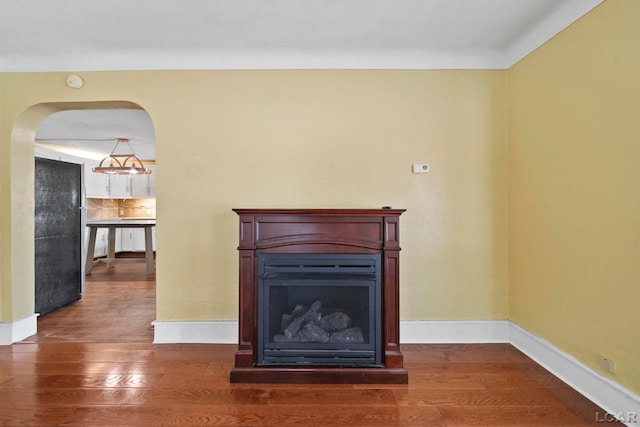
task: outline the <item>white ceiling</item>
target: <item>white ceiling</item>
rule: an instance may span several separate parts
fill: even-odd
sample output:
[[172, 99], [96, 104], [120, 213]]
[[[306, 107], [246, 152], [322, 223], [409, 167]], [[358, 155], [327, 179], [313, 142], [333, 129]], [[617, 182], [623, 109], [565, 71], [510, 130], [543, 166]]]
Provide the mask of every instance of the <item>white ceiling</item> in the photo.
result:
[[[116, 144], [116, 138], [128, 138], [130, 142], [130, 147], [141, 160], [155, 160], [155, 136], [153, 124], [147, 112], [143, 110], [127, 109], [109, 109], [107, 110], [72, 110], [55, 113], [45, 118], [39, 127], [36, 134], [36, 148], [62, 153], [85, 159], [100, 160], [112, 152]], [[120, 144], [116, 154], [130, 153], [129, 147], [125, 144]]]
[[429, 69], [507, 68], [600, 3], [603, 0], [89, 0], [0, 0], [0, 72], [162, 69], [211, 69], [352, 68]]
[[[89, 0], [0, 0], [0, 72], [21, 72], [174, 69], [500, 69], [508, 68], [599, 4], [604, 0]], [[58, 113], [44, 120], [37, 134], [40, 144], [68, 146], [98, 152], [97, 156], [110, 152], [116, 137], [130, 138], [138, 158], [155, 159], [153, 125], [143, 110], [85, 110]]]

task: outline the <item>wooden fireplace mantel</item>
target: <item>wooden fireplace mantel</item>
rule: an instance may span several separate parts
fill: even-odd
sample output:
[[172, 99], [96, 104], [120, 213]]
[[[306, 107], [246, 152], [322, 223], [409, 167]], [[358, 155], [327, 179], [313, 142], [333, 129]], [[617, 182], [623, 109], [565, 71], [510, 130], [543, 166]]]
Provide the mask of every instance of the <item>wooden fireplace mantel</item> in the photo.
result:
[[[233, 209], [239, 216], [239, 343], [230, 377], [231, 382], [284, 383], [408, 383], [408, 375], [403, 366], [403, 356], [400, 350], [399, 337], [399, 218], [405, 209]], [[346, 254], [380, 254], [382, 261], [382, 327], [383, 367], [334, 367], [294, 366], [288, 367], [256, 366], [257, 354], [257, 298], [258, 294], [257, 257], [259, 253], [288, 253], [311, 254], [323, 253]]]

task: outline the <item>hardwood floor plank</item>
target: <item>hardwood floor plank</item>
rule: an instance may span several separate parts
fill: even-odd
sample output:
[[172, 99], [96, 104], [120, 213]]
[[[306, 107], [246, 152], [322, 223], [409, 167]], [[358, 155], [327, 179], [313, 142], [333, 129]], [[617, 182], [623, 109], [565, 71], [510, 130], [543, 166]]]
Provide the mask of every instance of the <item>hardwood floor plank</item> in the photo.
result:
[[34, 392], [33, 389], [23, 388], [15, 388], [7, 392], [4, 390], [0, 391], [0, 397], [2, 400], [0, 407], [9, 406], [13, 408], [18, 407], [23, 407], [27, 408], [41, 405], [42, 401], [47, 403], [41, 406], [46, 409], [53, 407], [60, 408], [69, 406], [75, 408], [79, 406], [92, 405], [103, 405], [107, 404], [117, 406], [135, 403], [133, 394], [131, 389], [121, 388], [58, 388], [40, 388]]
[[440, 389], [419, 389], [397, 390], [393, 391], [396, 396], [397, 404], [401, 406], [423, 406], [428, 405], [439, 406], [443, 405], [452, 406], [462, 405], [463, 406], [501, 406], [505, 405], [516, 406], [547, 406], [560, 405], [556, 396], [546, 390], [533, 390], [524, 394], [520, 388], [513, 388], [509, 389], [490, 390]]
[[593, 425], [597, 425], [595, 417], [591, 419], [574, 415], [561, 406], [507, 406], [503, 405], [495, 407], [461, 406], [443, 406], [439, 408], [448, 425], [476, 427], [486, 426], [490, 427], [509, 426], [513, 427], [522, 426], [560, 426], [567, 427]]
[[62, 425], [70, 416], [74, 412], [74, 408], [48, 408], [42, 411], [42, 408], [31, 406], [26, 406], [15, 405], [11, 409], [6, 411], [0, 405], [0, 426], [55, 426]]

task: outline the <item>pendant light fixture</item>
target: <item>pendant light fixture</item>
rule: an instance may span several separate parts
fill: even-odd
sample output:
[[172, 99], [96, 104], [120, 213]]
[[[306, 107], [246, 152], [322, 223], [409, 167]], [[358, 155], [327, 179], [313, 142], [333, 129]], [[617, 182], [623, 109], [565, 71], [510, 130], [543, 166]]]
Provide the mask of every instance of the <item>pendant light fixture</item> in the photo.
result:
[[[92, 171], [97, 173], [114, 174], [118, 174], [122, 175], [129, 174], [151, 174], [151, 169], [145, 168], [141, 160], [134, 153], [128, 138], [116, 138], [116, 144], [110, 155], [101, 161], [98, 167], [94, 167]], [[126, 144], [129, 149], [129, 153], [116, 153], [120, 144]]]

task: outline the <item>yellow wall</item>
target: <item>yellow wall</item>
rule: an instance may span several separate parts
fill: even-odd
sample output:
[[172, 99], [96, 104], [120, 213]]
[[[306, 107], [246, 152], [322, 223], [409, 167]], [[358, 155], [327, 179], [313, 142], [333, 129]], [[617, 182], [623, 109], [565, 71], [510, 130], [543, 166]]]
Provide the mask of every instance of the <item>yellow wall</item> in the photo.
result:
[[640, 288], [638, 280], [640, 276], [640, 24], [640, 3], [636, 0], [609, 0], [509, 70], [510, 115], [509, 124], [509, 252], [511, 320], [529, 331], [546, 339], [597, 371], [598, 356], [605, 356], [617, 362], [617, 373], [612, 378], [636, 393], [640, 393]]
[[[403, 319], [506, 319], [508, 315], [507, 263], [507, 232], [506, 71], [366, 71], [177, 71], [81, 73], [86, 85], [80, 90], [65, 87], [66, 73], [24, 73], [0, 74], [0, 108], [4, 113], [0, 123], [0, 222], [2, 266], [11, 265], [10, 271], [2, 270], [1, 295], [33, 286], [33, 223], [18, 221], [12, 213], [28, 219], [32, 198], [32, 149], [32, 132], [10, 140], [14, 123], [21, 120], [29, 122], [22, 113], [31, 106], [40, 103], [127, 100], [146, 108], [154, 123], [157, 142], [157, 320], [237, 319], [237, 218], [232, 207], [379, 207], [385, 205], [408, 209], [401, 219], [402, 268], [401, 275], [401, 315]], [[3, 314], [2, 321], [16, 320], [33, 312], [33, 298], [25, 291], [14, 302], [12, 315]], [[432, 172], [423, 175], [411, 174], [411, 164], [430, 163]], [[9, 184], [9, 158], [22, 169]], [[24, 242], [13, 250], [8, 242]], [[10, 193], [9, 188], [26, 190]]]

